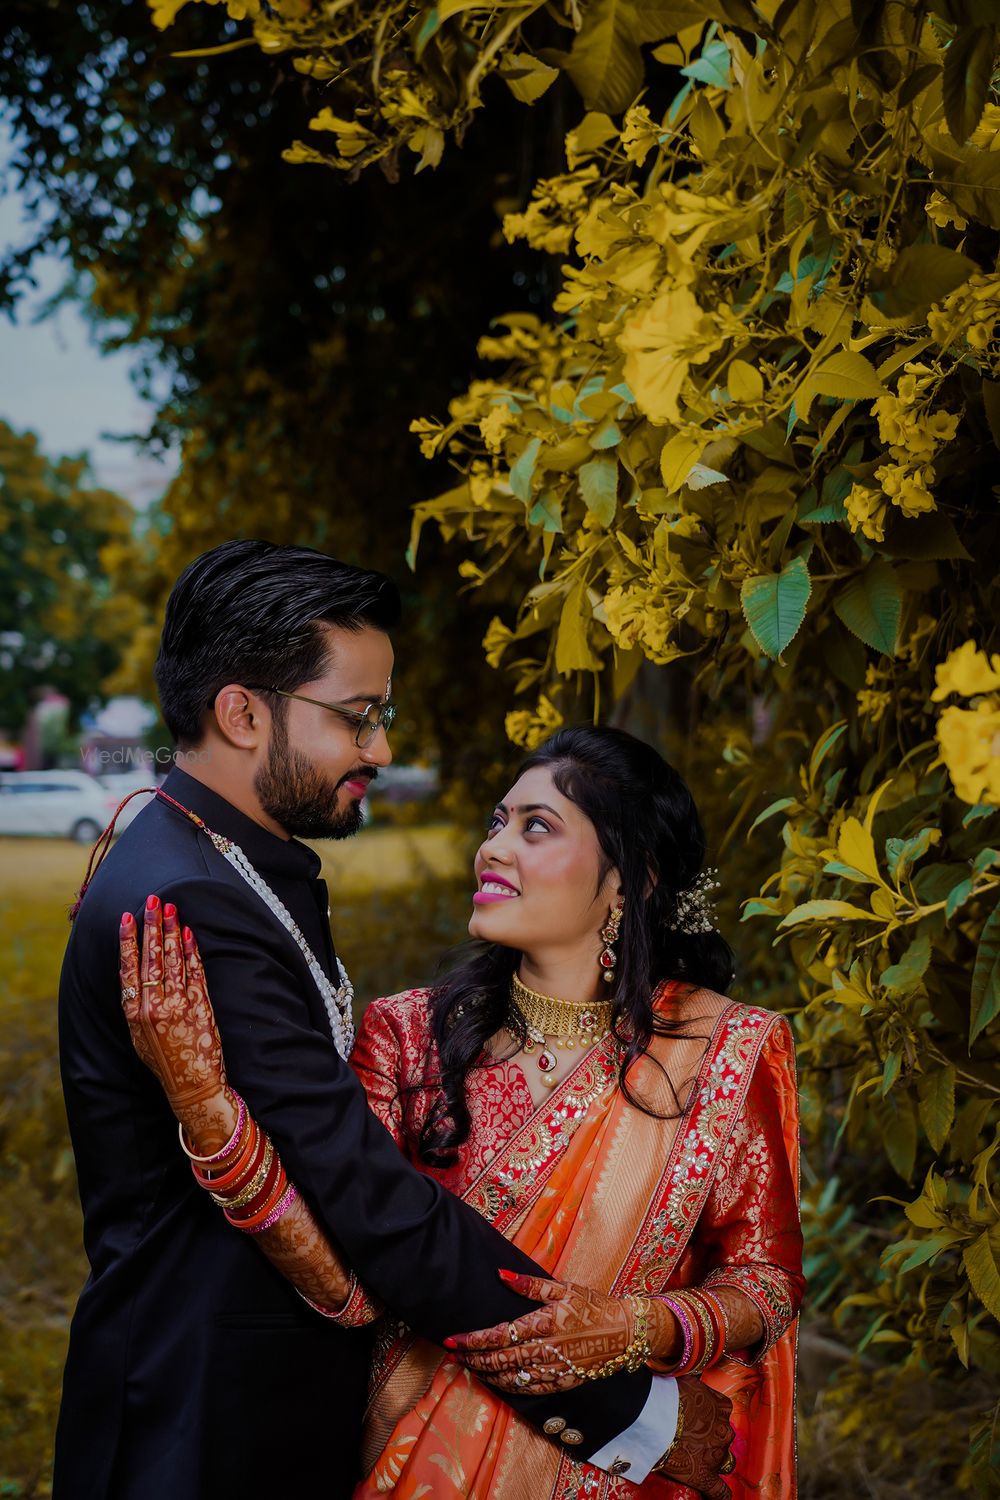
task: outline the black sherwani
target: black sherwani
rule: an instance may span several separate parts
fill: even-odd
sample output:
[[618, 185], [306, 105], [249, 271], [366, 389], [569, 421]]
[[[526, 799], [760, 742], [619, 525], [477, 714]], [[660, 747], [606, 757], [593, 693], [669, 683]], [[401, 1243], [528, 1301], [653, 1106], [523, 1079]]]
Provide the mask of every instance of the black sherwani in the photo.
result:
[[[294, 1494], [332, 1500], [351, 1494], [371, 1341], [366, 1332], [340, 1330], [311, 1309], [195, 1184], [160, 1086], [134, 1054], [120, 1005], [117, 938], [120, 915], [129, 909], [141, 927], [147, 893], [174, 901], [199, 941], [232, 1084], [273, 1139], [293, 1180], [368, 1287], [419, 1333], [433, 1340], [515, 1316], [528, 1306], [499, 1282], [497, 1268], [532, 1269], [530, 1262], [472, 1210], [407, 1164], [369, 1109], [355, 1075], [334, 1050], [324, 1005], [299, 949], [261, 900], [185, 816], [158, 799], [136, 817], [100, 867], [76, 919], [64, 962], [59, 1001], [62, 1076], [84, 1212], [84, 1239], [91, 1270], [73, 1320], [56, 1445], [54, 1500], [279, 1500]], [[329, 977], [337, 975], [319, 859], [305, 845], [275, 837], [186, 773], [174, 768], [164, 788], [218, 832], [232, 837], [292, 913]], [[645, 1403], [651, 1379], [644, 1371], [552, 1398], [515, 1398], [512, 1403], [538, 1424], [557, 1414], [585, 1435], [574, 1456], [590, 1455], [633, 1422]]]

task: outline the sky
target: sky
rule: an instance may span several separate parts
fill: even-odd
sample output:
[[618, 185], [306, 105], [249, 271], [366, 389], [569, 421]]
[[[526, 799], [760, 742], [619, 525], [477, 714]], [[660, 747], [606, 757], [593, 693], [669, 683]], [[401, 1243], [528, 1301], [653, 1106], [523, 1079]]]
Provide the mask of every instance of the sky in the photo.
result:
[[[157, 460], [133, 446], [110, 441], [106, 434], [142, 431], [149, 425], [152, 408], [137, 395], [128, 375], [134, 357], [128, 350], [102, 355], [96, 340], [78, 307], [69, 302], [43, 321], [34, 321], [38, 310], [64, 282], [67, 269], [55, 255], [38, 259], [34, 271], [39, 287], [20, 301], [16, 325], [0, 314], [0, 418], [19, 431], [34, 430], [50, 458], [89, 452], [97, 483], [123, 495], [141, 510], [161, 495], [174, 471], [176, 459]], [[0, 198], [0, 246], [21, 245], [30, 238], [19, 195], [12, 190]], [[9, 140], [0, 139], [0, 154], [9, 150]]]

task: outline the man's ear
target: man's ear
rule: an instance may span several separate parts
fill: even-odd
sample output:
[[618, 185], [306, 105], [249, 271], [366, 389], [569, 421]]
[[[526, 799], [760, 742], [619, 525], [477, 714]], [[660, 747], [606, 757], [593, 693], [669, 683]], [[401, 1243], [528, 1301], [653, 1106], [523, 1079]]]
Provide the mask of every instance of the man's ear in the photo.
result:
[[263, 699], [252, 691], [237, 684], [226, 684], [216, 695], [212, 710], [215, 728], [236, 749], [253, 750], [259, 748], [266, 737], [271, 723], [270, 711]]

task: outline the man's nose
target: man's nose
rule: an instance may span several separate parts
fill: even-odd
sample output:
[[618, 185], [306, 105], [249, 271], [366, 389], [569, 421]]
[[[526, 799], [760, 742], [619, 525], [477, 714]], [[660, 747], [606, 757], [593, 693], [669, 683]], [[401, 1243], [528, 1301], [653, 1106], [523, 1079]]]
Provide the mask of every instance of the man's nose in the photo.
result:
[[386, 767], [391, 764], [393, 757], [385, 726], [380, 726], [371, 742], [361, 750], [361, 757], [366, 763], [381, 767]]

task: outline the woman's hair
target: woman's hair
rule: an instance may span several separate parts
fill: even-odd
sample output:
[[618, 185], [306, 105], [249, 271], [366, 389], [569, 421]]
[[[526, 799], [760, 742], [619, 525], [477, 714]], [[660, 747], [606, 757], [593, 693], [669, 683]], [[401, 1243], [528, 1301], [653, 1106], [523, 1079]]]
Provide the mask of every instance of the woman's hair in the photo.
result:
[[[654, 1016], [651, 1000], [659, 983], [670, 978], [725, 992], [734, 974], [732, 951], [718, 932], [683, 932], [670, 927], [678, 917], [677, 895], [690, 888], [704, 865], [706, 838], [691, 794], [681, 775], [651, 746], [623, 731], [606, 726], [561, 729], [524, 760], [516, 774], [547, 767], [558, 790], [581, 810], [593, 825], [602, 851], [596, 890], [613, 867], [620, 871], [623, 911], [612, 987], [613, 1032], [624, 1048], [618, 1083], [631, 1104], [651, 1113], [629, 1088], [628, 1072], [648, 1048], [653, 1035], [674, 1033], [679, 1025]], [[455, 965], [435, 989], [431, 1001], [432, 1034], [440, 1057], [440, 1074], [424, 1081], [436, 1094], [418, 1139], [420, 1154], [431, 1165], [453, 1162], [456, 1148], [468, 1139], [471, 1124], [465, 1089], [468, 1072], [481, 1063], [484, 1046], [510, 1019], [509, 985], [522, 957], [520, 951], [491, 943], [465, 944]]]
[[[155, 671], [164, 722], [181, 748], [198, 743], [203, 735], [205, 714], [221, 687], [230, 681], [292, 692], [321, 673], [329, 663], [329, 647], [320, 626], [325, 623], [356, 632], [369, 625], [387, 631], [398, 624], [400, 609], [397, 587], [384, 575], [345, 564], [313, 549], [246, 539], [222, 544], [196, 558], [177, 579], [168, 601]], [[285, 701], [277, 698], [272, 712], [280, 716]]]

